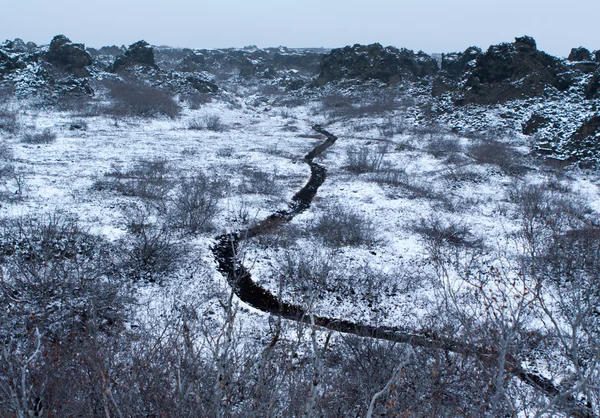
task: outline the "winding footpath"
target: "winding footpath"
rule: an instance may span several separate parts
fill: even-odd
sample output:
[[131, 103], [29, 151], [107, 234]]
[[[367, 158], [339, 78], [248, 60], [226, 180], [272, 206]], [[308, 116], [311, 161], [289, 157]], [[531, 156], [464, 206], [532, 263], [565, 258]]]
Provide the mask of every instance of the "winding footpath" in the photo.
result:
[[[311, 129], [327, 137], [326, 141], [317, 146], [305, 156], [304, 160], [310, 167], [311, 175], [307, 184], [294, 195], [287, 210], [275, 212], [254, 226], [237, 232], [223, 234], [216, 238], [216, 243], [212, 248], [217, 264], [218, 270], [223, 274], [239, 299], [259, 310], [291, 320], [316, 325], [334, 331], [365, 337], [397, 342], [427, 348], [447, 351], [474, 357], [486, 364], [492, 365], [498, 362], [498, 353], [491, 348], [475, 346], [440, 336], [434, 336], [411, 332], [397, 327], [385, 327], [359, 324], [344, 320], [324, 317], [311, 314], [299, 306], [286, 303], [270, 292], [254, 282], [248, 269], [241, 264], [237, 258], [239, 244], [244, 240], [272, 232], [284, 224], [289, 222], [297, 215], [308, 209], [319, 188], [325, 182], [327, 170], [313, 160], [334, 144], [338, 138], [319, 125], [313, 125]], [[551, 381], [535, 373], [524, 370], [518, 359], [508, 355], [504, 360], [505, 370], [529, 385], [541, 390], [551, 397], [560, 396], [561, 392]], [[589, 411], [570, 396], [562, 401], [568, 404], [570, 416], [579, 417], [592, 417]]]

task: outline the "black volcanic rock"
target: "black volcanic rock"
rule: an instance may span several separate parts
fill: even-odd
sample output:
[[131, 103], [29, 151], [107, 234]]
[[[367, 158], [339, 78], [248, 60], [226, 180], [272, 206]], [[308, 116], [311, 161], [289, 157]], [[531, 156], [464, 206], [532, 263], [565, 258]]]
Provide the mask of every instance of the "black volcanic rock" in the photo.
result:
[[482, 53], [480, 48], [471, 46], [461, 53], [454, 53], [442, 54], [441, 65], [441, 69], [445, 75], [451, 78], [459, 78], [464, 74], [471, 71], [474, 67], [477, 59]]
[[596, 72], [585, 87], [584, 92], [585, 98], [589, 100], [596, 98], [600, 98], [600, 73]]
[[580, 47], [576, 48], [572, 48], [570, 53], [567, 59], [572, 62], [593, 61], [593, 58], [591, 52], [587, 49], [583, 47]]
[[201, 71], [205, 69], [206, 61], [204, 54], [197, 52], [192, 52], [184, 57], [182, 61], [177, 68], [178, 71], [187, 72], [194, 72]]
[[559, 90], [566, 90], [573, 82], [564, 63], [560, 60], [541, 51], [538, 51], [534, 39], [526, 36], [516, 39], [514, 43], [505, 43], [490, 46], [486, 52], [478, 57], [475, 66], [466, 81], [463, 92], [465, 97], [458, 103], [473, 103], [486, 104], [499, 103], [511, 100], [541, 95], [549, 87], [553, 87]]
[[531, 135], [536, 133], [542, 128], [548, 125], [552, 121], [548, 118], [537, 114], [533, 114], [522, 126], [522, 130], [523, 134], [527, 135]]
[[47, 61], [64, 69], [71, 74], [81, 78], [89, 76], [89, 73], [85, 67], [92, 64], [92, 58], [85, 48], [83, 44], [72, 43], [68, 38], [63, 35], [58, 35], [53, 38], [50, 44], [46, 57]]
[[16, 69], [24, 68], [25, 64], [17, 58], [12, 56], [8, 53], [0, 49], [0, 81], [9, 73], [18, 70]]
[[114, 62], [111, 71], [116, 72], [130, 67], [137, 66], [156, 68], [156, 65], [154, 57], [154, 49], [146, 42], [142, 40], [129, 46], [123, 55], [117, 57]]
[[438, 70], [437, 60], [422, 52], [415, 53], [410, 50], [391, 47], [383, 47], [378, 43], [365, 46], [361, 45], [348, 46], [344, 48], [333, 50], [322, 58], [320, 66], [321, 70], [318, 79], [319, 86], [334, 81], [355, 79], [362, 80], [376, 80], [390, 84], [397, 82], [405, 78], [419, 78], [436, 74]]
[[597, 114], [586, 121], [578, 128], [576, 132], [572, 134], [563, 148], [569, 152], [571, 156], [579, 160], [596, 160], [600, 157], [600, 114]]

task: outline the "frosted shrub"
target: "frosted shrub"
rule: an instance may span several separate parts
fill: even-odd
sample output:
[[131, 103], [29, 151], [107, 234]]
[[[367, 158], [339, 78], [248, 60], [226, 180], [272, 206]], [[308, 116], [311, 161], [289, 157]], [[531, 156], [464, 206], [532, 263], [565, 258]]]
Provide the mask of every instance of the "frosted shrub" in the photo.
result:
[[24, 134], [22, 138], [22, 142], [29, 144], [47, 144], [51, 143], [55, 141], [58, 136], [48, 128], [45, 128], [42, 132], [36, 133], [28, 133]]

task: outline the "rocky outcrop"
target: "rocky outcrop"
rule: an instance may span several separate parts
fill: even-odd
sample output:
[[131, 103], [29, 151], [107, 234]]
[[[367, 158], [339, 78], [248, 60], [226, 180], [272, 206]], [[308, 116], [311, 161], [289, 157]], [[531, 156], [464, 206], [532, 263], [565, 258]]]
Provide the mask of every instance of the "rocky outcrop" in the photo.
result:
[[111, 69], [112, 72], [118, 72], [124, 69], [139, 66], [153, 68], [157, 68], [155, 61], [153, 48], [145, 41], [141, 40], [129, 46], [123, 55], [117, 57], [114, 62]]
[[563, 150], [567, 152], [572, 158], [580, 161], [580, 165], [585, 167], [598, 166], [600, 163], [600, 113], [587, 120], [571, 135], [563, 146]]
[[388, 84], [393, 84], [405, 79], [415, 79], [433, 75], [438, 72], [438, 65], [436, 60], [423, 52], [416, 52], [406, 49], [398, 49], [394, 47], [383, 47], [379, 44], [357, 45], [333, 50], [321, 60], [318, 84], [324, 85], [330, 82], [345, 80], [376, 80]]
[[600, 98], [600, 72], [595, 72], [587, 84], [584, 89], [584, 94], [586, 99], [588, 100]]
[[6, 51], [0, 48], [0, 81], [3, 80], [5, 76], [14, 71], [25, 66], [25, 64], [16, 57], [12, 56], [9, 51]]
[[442, 54], [441, 63], [441, 69], [445, 76], [452, 78], [461, 78], [464, 74], [469, 73], [474, 69], [477, 59], [481, 56], [482, 52], [480, 48], [472, 46], [461, 53], [454, 53]]
[[525, 135], [531, 135], [537, 133], [540, 129], [545, 127], [549, 125], [551, 121], [549, 118], [537, 114], [533, 114], [522, 126], [522, 133]]
[[205, 55], [200, 52], [192, 52], [184, 57], [180, 64], [177, 68], [178, 71], [187, 72], [194, 72], [203, 71], [206, 67], [206, 62]]
[[511, 100], [542, 95], [547, 88], [552, 87], [561, 91], [571, 86], [573, 82], [569, 70], [562, 61], [537, 49], [534, 38], [525, 36], [516, 39], [514, 43], [505, 43], [490, 46], [486, 52], [478, 56], [474, 68], [468, 76], [463, 88], [463, 98], [457, 102], [462, 104], [467, 103], [489, 104], [505, 102]]
[[592, 61], [594, 60], [590, 51], [587, 49], [583, 47], [580, 47], [576, 48], [572, 48], [569, 55], [567, 59], [572, 62]]
[[59, 67], [78, 78], [84, 78], [90, 76], [86, 66], [92, 65], [92, 58], [85, 48], [83, 44], [72, 43], [68, 38], [63, 35], [56, 35], [51, 42], [48, 51], [45, 56], [46, 60], [50, 63]]

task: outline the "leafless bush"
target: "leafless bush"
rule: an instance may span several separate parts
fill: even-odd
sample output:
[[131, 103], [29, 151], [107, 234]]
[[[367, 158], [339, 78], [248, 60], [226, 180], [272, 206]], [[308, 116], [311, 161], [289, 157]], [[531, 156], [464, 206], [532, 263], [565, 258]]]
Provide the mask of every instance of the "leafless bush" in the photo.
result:
[[405, 133], [407, 129], [405, 121], [402, 117], [397, 117], [393, 118], [390, 118], [382, 125], [378, 128], [381, 135], [386, 138], [391, 138], [397, 135]]
[[386, 169], [381, 169], [374, 173], [369, 177], [370, 180], [378, 184], [384, 184], [392, 186], [401, 187], [406, 187], [409, 183], [409, 177], [404, 169], [399, 169], [390, 168]]
[[338, 272], [334, 257], [330, 254], [325, 254], [321, 251], [294, 248], [285, 252], [285, 254], [281, 260], [278, 269], [284, 286], [290, 286], [293, 292], [307, 296], [316, 291], [319, 295], [331, 288], [332, 281], [336, 281], [334, 277]]
[[324, 240], [325, 243], [333, 247], [350, 246], [371, 245], [376, 242], [376, 231], [373, 222], [368, 218], [355, 210], [338, 204], [334, 204], [325, 208], [318, 216], [314, 224], [313, 230], [314, 234]]
[[213, 114], [215, 115], [206, 115], [200, 118], [197, 118], [191, 121], [188, 125], [188, 129], [193, 130], [207, 130], [215, 132], [223, 132], [228, 129], [227, 125], [224, 123], [219, 115]]
[[32, 144], [47, 144], [51, 143], [55, 141], [58, 136], [48, 128], [47, 128], [40, 132], [37, 133], [33, 132], [25, 133], [21, 140], [23, 143]]
[[121, 82], [112, 81], [107, 83], [110, 96], [113, 100], [112, 106], [108, 109], [108, 113], [118, 116], [150, 117], [165, 116], [173, 118], [179, 114], [180, 108], [170, 94], [164, 91], [151, 86], [139, 83]]
[[449, 160], [455, 159], [456, 154], [462, 152], [462, 147], [460, 143], [459, 138], [454, 136], [449, 136], [441, 134], [437, 134], [435, 135], [431, 135], [429, 140], [425, 148], [427, 152], [437, 158], [441, 158], [444, 157]]
[[77, 94], [67, 94], [57, 99], [55, 107], [58, 111], [71, 112], [79, 116], [97, 116], [101, 114], [101, 110], [99, 102], [90, 96]]
[[96, 185], [97, 190], [103, 186], [109, 189], [113, 189], [126, 196], [135, 196], [143, 198], [158, 200], [164, 199], [172, 188], [172, 182], [169, 176], [171, 170], [167, 160], [159, 158], [152, 160], [139, 160], [131, 169], [123, 171], [119, 168], [115, 167], [109, 172], [104, 175], [112, 180]]
[[355, 102], [355, 101], [352, 97], [344, 95], [338, 92], [335, 92], [321, 98], [321, 105], [327, 110], [347, 108], [351, 108]]
[[468, 247], [479, 247], [482, 243], [481, 239], [474, 236], [466, 225], [451, 221], [444, 222], [440, 218], [434, 217], [432, 218], [422, 219], [418, 225], [414, 227], [414, 231], [422, 236], [434, 245], [441, 245], [446, 244], [451, 246]]
[[495, 140], [480, 140], [469, 147], [469, 153], [474, 160], [479, 164], [487, 164], [496, 165], [505, 172], [510, 173], [517, 174], [523, 171], [524, 169], [520, 163], [522, 159], [520, 155], [511, 145]]
[[210, 103], [212, 100], [212, 96], [207, 93], [196, 93], [192, 94], [186, 95], [183, 99], [187, 102], [190, 109], [195, 110], [200, 109], [204, 105]]
[[259, 170], [243, 169], [244, 178], [239, 189], [241, 193], [254, 194], [258, 194], [270, 196], [276, 196], [281, 194], [280, 186], [277, 181], [277, 177], [276, 173], [271, 173]]
[[18, 113], [15, 111], [0, 109], [0, 131], [2, 131], [13, 134], [19, 130], [20, 126], [18, 119]]
[[348, 147], [346, 151], [346, 169], [351, 172], [357, 174], [378, 171], [382, 166], [383, 160], [389, 149], [389, 145], [385, 143], [378, 146], [376, 151], [371, 148], [372, 147], [363, 146], [359, 148], [355, 147]]
[[121, 248], [119, 269], [124, 276], [135, 281], [142, 280], [149, 282], [163, 282], [175, 269], [179, 261], [185, 253], [186, 249], [184, 244], [175, 241], [171, 231], [167, 226], [152, 221], [149, 213], [143, 210], [135, 210], [128, 214], [128, 229], [130, 235], [120, 241]]
[[210, 231], [212, 227], [212, 220], [218, 210], [218, 197], [221, 193], [221, 188], [219, 182], [211, 181], [203, 172], [197, 172], [188, 177], [182, 177], [178, 183], [175, 195], [172, 200], [173, 205], [173, 209], [171, 213], [171, 219], [175, 226], [186, 230], [191, 233]]

